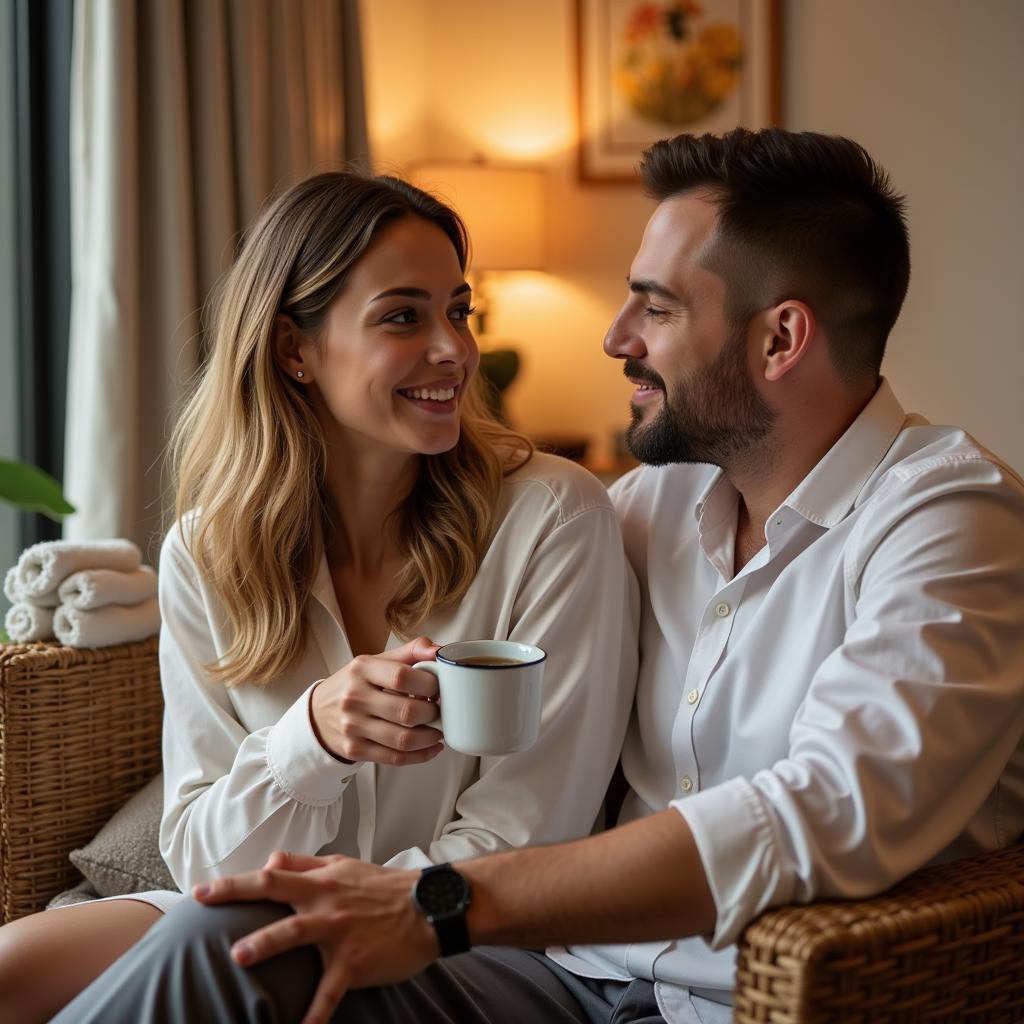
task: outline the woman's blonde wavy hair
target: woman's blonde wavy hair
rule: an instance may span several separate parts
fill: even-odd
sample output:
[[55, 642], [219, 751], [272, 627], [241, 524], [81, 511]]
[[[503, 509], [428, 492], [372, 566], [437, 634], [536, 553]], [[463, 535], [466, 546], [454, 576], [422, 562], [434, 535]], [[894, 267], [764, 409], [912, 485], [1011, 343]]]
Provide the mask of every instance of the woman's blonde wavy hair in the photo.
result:
[[[171, 444], [177, 515], [186, 544], [202, 577], [226, 610], [233, 643], [210, 671], [222, 683], [266, 685], [299, 657], [304, 646], [306, 609], [330, 524], [324, 486], [327, 455], [323, 434], [303, 389], [276, 365], [272, 344], [275, 317], [284, 313], [308, 336], [318, 338], [330, 305], [344, 287], [348, 275], [382, 226], [404, 216], [419, 216], [439, 226], [451, 240], [462, 268], [466, 269], [468, 236], [457, 214], [434, 197], [397, 178], [334, 171], [308, 178], [273, 201], [253, 225], [235, 262], [215, 292], [212, 347], [207, 368], [177, 424]], [[459, 443], [447, 453], [423, 456], [412, 493], [394, 514], [398, 542], [409, 561], [397, 577], [385, 617], [395, 632], [408, 638], [430, 611], [457, 602], [469, 588], [488, 543], [503, 477], [530, 459], [531, 443], [491, 417], [475, 378], [463, 397]]]

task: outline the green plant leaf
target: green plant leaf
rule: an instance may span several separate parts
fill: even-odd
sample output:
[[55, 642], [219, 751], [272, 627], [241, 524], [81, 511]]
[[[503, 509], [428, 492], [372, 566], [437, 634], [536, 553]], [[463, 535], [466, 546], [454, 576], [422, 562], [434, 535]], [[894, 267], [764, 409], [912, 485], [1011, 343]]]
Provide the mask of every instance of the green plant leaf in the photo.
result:
[[28, 464], [0, 459], [0, 500], [5, 501], [26, 512], [39, 512], [56, 521], [75, 511], [74, 507], [66, 500], [57, 481], [47, 473]]

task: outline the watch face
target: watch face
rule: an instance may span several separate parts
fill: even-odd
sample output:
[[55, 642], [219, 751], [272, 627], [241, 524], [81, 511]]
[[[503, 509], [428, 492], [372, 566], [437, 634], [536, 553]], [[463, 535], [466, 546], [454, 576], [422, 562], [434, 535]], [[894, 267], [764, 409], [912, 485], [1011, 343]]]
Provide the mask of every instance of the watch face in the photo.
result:
[[429, 872], [421, 877], [416, 887], [416, 898], [423, 912], [428, 916], [443, 915], [460, 910], [465, 903], [469, 892], [468, 884], [463, 877], [451, 868]]

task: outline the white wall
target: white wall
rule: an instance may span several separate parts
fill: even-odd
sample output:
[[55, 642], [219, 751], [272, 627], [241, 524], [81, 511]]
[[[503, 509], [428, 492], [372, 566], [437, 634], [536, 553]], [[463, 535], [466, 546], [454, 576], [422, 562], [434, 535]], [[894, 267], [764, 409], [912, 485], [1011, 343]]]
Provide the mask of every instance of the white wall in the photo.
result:
[[960, 423], [1019, 470], [1024, 471], [1024, 149], [1024, 2], [1013, 0], [790, 0], [786, 7], [786, 127], [842, 133], [857, 139], [889, 170], [897, 187], [908, 195], [912, 251], [912, 279], [907, 301], [890, 341], [885, 369], [905, 404], [935, 421]]
[[[863, 143], [890, 172], [897, 187], [908, 194], [914, 265], [910, 292], [884, 367], [906, 405], [937, 421], [960, 422], [1019, 469], [1024, 470], [1024, 405], [1019, 394], [1024, 376], [1024, 301], [1024, 203], [1019, 182], [1024, 164], [1024, 64], [1018, 53], [1024, 34], [1023, 0], [790, 0], [784, 3], [784, 125], [792, 129], [845, 133]], [[651, 205], [629, 187], [582, 185], [576, 180], [574, 44], [571, 0], [364, 0], [371, 134], [377, 159], [394, 168], [424, 157], [466, 158], [477, 150], [497, 159], [543, 161], [550, 171], [551, 258], [547, 275], [510, 277], [499, 287], [493, 327], [520, 347], [527, 362], [509, 403], [518, 424], [534, 434], [585, 432], [600, 455], [607, 452], [612, 433], [626, 422], [628, 392], [617, 365], [600, 354], [602, 336], [624, 294], [623, 280]]]

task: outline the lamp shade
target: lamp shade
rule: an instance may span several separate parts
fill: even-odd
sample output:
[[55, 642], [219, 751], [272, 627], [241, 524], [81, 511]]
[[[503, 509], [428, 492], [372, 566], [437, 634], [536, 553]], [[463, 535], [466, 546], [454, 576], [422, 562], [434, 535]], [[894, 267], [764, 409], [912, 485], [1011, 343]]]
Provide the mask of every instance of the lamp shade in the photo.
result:
[[412, 176], [415, 184], [449, 202], [463, 218], [470, 236], [473, 270], [542, 270], [546, 263], [543, 224], [544, 171], [531, 167], [495, 166], [481, 162], [425, 162], [413, 168]]

